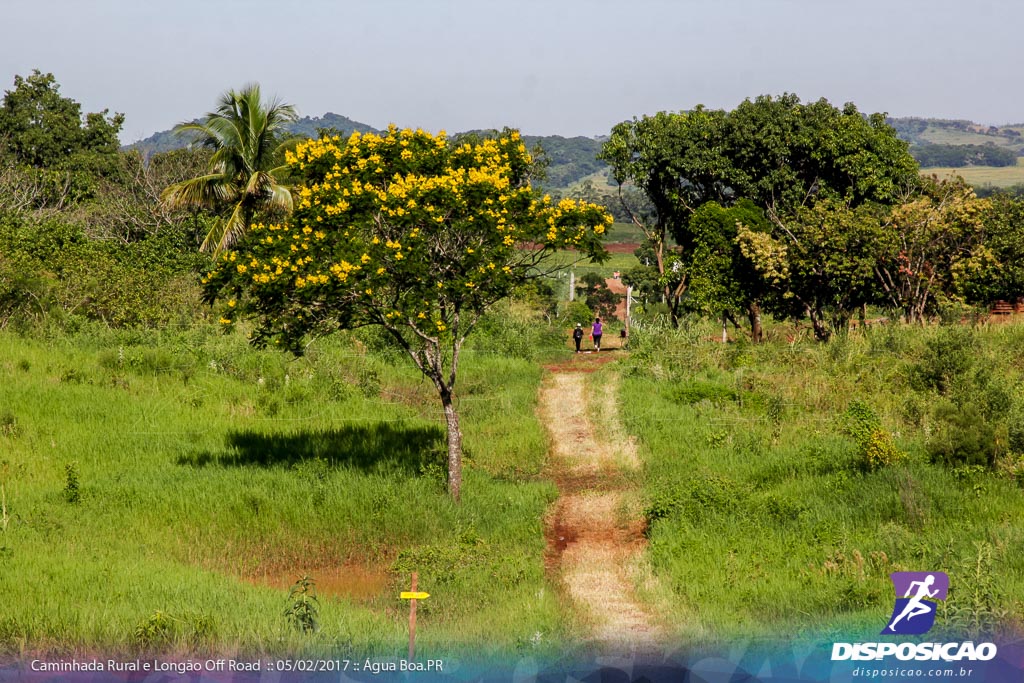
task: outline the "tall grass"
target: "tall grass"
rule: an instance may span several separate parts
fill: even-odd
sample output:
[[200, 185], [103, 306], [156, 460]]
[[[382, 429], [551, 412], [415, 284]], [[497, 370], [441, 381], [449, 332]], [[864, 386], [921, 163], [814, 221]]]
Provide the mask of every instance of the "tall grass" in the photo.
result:
[[[950, 575], [952, 589], [940, 628], [956, 631], [978, 617], [992, 629], [1014, 629], [1024, 617], [1024, 511], [1019, 475], [1020, 456], [1004, 441], [1024, 400], [1018, 357], [1024, 341], [1024, 327], [1010, 325], [983, 329], [885, 327], [862, 336], [851, 333], [827, 345], [803, 342], [756, 345], [713, 343], [714, 329], [699, 325], [677, 333], [636, 334], [622, 394], [622, 412], [647, 464], [644, 479], [652, 567], [668, 596], [679, 637], [704, 640], [838, 633], [875, 639], [893, 608], [890, 572], [942, 570]], [[933, 462], [930, 449], [942, 428], [940, 406], [990, 405], [983, 418], [991, 426], [1000, 456], [991, 468]], [[881, 467], [869, 467], [843, 422], [853, 401], [878, 414], [882, 428], [905, 457]], [[987, 601], [969, 601], [981, 582], [994, 587]], [[953, 385], [942, 387], [921, 379], [949, 371]], [[966, 366], [944, 363], [957, 353]], [[980, 572], [975, 570], [982, 556], [988, 558]]]
[[[557, 602], [544, 577], [542, 517], [556, 490], [537, 478], [546, 450], [545, 434], [534, 413], [540, 369], [528, 362], [478, 350], [466, 353], [458, 389], [467, 454], [463, 502], [455, 506], [444, 492], [443, 421], [434, 391], [397, 356], [374, 348], [374, 339], [345, 333], [316, 343], [302, 359], [249, 348], [241, 336], [220, 336], [201, 327], [177, 332], [113, 332], [87, 326], [75, 334], [38, 339], [0, 334], [0, 413], [13, 427], [0, 432], [0, 484], [4, 491], [6, 524], [0, 542], [0, 653], [90, 650], [188, 652], [317, 652], [399, 655], [404, 649], [406, 604], [397, 597], [414, 569], [431, 597], [420, 605], [419, 652], [557, 647], [565, 633]], [[317, 631], [303, 634], [285, 618], [289, 592], [266, 579], [346, 573], [382, 574], [382, 589], [359, 595], [321, 595]], [[71, 470], [76, 475], [76, 501], [67, 495]]]

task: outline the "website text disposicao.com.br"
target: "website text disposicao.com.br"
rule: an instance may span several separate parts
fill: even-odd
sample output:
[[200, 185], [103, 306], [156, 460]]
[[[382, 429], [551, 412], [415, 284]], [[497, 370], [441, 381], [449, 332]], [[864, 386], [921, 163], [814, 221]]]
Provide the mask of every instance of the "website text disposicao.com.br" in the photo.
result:
[[975, 671], [970, 667], [958, 667], [926, 669], [907, 667], [870, 667], [862, 666], [854, 669], [851, 673], [852, 677], [863, 679], [904, 678], [938, 678], [942, 679], [959, 678], [970, 679]]

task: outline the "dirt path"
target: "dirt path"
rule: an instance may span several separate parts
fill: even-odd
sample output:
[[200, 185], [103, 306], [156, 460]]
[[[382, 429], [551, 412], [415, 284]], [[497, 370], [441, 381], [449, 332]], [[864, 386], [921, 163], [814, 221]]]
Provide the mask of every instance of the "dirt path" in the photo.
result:
[[[540, 414], [552, 437], [553, 447], [549, 472], [559, 487], [560, 495], [547, 516], [548, 570], [559, 577], [566, 592], [589, 629], [589, 638], [600, 650], [653, 652], [660, 649], [664, 634], [651, 610], [640, 602], [635, 595], [639, 559], [645, 545], [642, 519], [630, 511], [629, 485], [625, 473], [639, 466], [635, 449], [619, 425], [615, 385], [607, 385], [592, 395], [587, 389], [587, 372], [593, 369], [592, 363], [577, 356], [571, 364], [550, 367], [540, 392]], [[596, 414], [601, 423], [600, 439], [590, 416]]]

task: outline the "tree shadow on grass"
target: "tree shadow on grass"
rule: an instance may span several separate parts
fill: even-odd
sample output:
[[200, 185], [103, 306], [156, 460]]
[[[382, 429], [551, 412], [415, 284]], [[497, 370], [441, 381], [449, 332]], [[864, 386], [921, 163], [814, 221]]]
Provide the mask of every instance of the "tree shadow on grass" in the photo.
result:
[[388, 424], [373, 424], [364, 426], [348, 426], [337, 429], [299, 431], [287, 433], [264, 433], [252, 430], [229, 431], [222, 451], [206, 451], [180, 455], [177, 460], [178, 465], [204, 467], [209, 465], [238, 466], [287, 467], [306, 461], [319, 459], [334, 467], [353, 467], [369, 472], [381, 470], [396, 471], [417, 474], [424, 465], [443, 461], [444, 445], [444, 431], [438, 427], [392, 426]]

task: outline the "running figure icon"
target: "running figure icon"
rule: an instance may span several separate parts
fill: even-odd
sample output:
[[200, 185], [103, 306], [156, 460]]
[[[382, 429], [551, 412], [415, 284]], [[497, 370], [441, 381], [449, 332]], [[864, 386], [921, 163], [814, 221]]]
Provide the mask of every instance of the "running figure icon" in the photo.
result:
[[927, 632], [934, 624], [937, 604], [935, 600], [946, 600], [949, 584], [948, 576], [942, 572], [895, 572], [891, 576], [897, 596], [890, 622], [882, 632], [884, 634], [921, 634]]
[[[910, 599], [901, 613], [889, 624], [888, 629], [895, 632], [895, 625], [905, 617], [908, 621], [914, 617], [932, 612], [935, 608], [933, 603], [922, 602], [925, 597], [933, 598], [938, 594], [939, 590], [930, 591], [929, 589], [935, 582], [935, 576], [930, 574], [922, 581], [911, 582], [908, 591], [903, 597]], [[916, 585], [917, 589], [916, 593], [912, 598], [911, 595]]]

